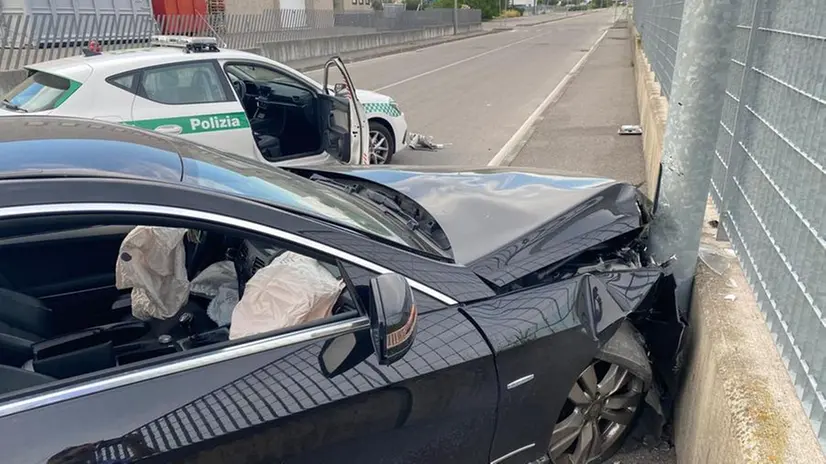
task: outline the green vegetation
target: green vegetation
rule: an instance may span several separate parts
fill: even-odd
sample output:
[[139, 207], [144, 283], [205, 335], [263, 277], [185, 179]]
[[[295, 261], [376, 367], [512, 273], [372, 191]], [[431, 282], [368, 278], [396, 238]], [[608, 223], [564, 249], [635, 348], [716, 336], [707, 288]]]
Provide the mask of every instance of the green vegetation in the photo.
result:
[[510, 18], [519, 17], [523, 15], [523, 10], [514, 8], [515, 9], [510, 9], [503, 11], [500, 17], [506, 18]]
[[612, 0], [592, 0], [588, 5], [591, 9], [606, 8], [614, 5], [614, 1]]
[[[498, 0], [459, 0], [460, 7], [463, 3], [473, 9], [477, 9], [481, 10], [482, 18], [484, 20], [490, 19], [498, 15], [500, 10], [498, 3]], [[432, 5], [433, 8], [447, 8], [452, 9], [454, 5], [453, 0], [435, 0]]]

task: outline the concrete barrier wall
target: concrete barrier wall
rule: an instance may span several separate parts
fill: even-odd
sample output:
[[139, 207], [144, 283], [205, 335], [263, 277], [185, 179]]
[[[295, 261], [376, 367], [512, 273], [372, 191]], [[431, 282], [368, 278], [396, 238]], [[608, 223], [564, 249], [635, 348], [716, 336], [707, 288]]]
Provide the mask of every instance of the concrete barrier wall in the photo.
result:
[[720, 219], [709, 201], [702, 239], [703, 246], [715, 251], [725, 265], [720, 274], [703, 264], [698, 264], [689, 323], [689, 337], [691, 348], [688, 367], [678, 403], [674, 428], [677, 454], [679, 463], [760, 464], [776, 463], [805, 464], [822, 463], [826, 460], [775, 345], [744, 274], [728, 243], [716, 240], [716, 230], [707, 224], [709, 220]]
[[634, 65], [636, 77], [638, 106], [640, 113], [640, 119], [643, 130], [643, 151], [645, 167], [647, 193], [649, 197], [653, 199], [657, 188], [665, 127], [668, 109], [668, 100], [662, 96], [660, 85], [656, 82], [654, 74], [646, 57], [643, 52], [638, 32], [633, 27], [634, 47]]
[[[262, 55], [274, 60], [282, 62], [288, 65], [303, 62], [317, 58], [327, 58], [336, 55], [413, 43], [425, 41], [454, 35], [452, 26], [435, 26], [421, 29], [404, 31], [371, 32], [362, 34], [342, 35], [265, 43], [258, 47], [247, 49], [245, 51]], [[0, 95], [3, 95], [25, 78], [27, 72], [19, 70], [0, 72]], [[465, 33], [481, 31], [481, 24], [460, 26], [459, 33]]]
[[[760, 464], [773, 463], [806, 464], [825, 463], [826, 459], [796, 393], [738, 261], [728, 243], [715, 240], [716, 231], [707, 222], [719, 217], [709, 201], [701, 246], [714, 251], [724, 264], [723, 269], [713, 270], [699, 263], [693, 291], [688, 338], [691, 347], [685, 376], [677, 403], [674, 428], [678, 463]], [[638, 40], [635, 40], [634, 60], [640, 118], [644, 130], [643, 143], [649, 197], [654, 195], [658, 176], [668, 109], [668, 101], [663, 97]]]
[[[259, 47], [262, 55], [274, 60], [286, 63], [291, 63], [314, 58], [327, 57], [342, 54], [428, 40], [453, 35], [453, 26], [435, 26], [417, 30], [378, 32], [355, 35], [313, 38], [297, 41], [285, 41], [264, 43]], [[473, 32], [481, 29], [481, 24], [460, 27], [459, 33]]]

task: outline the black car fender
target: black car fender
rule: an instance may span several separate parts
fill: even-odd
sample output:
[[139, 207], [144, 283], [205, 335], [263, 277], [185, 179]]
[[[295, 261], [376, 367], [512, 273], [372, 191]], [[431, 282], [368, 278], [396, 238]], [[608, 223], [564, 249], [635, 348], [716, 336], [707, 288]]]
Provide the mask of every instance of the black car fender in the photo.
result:
[[632, 361], [650, 386], [652, 375], [644, 349], [638, 345], [634, 347], [626, 341], [632, 328], [625, 323], [628, 316], [646, 306], [660, 274], [658, 269], [639, 268], [615, 272], [577, 275], [571, 278], [511, 292], [465, 306], [464, 311], [483, 333], [494, 354], [499, 381], [500, 397], [496, 432], [491, 449], [491, 461], [533, 443], [533, 448], [519, 454], [526, 461], [540, 458], [547, 448], [551, 432], [573, 382], [592, 360], [599, 357], [616, 358]]

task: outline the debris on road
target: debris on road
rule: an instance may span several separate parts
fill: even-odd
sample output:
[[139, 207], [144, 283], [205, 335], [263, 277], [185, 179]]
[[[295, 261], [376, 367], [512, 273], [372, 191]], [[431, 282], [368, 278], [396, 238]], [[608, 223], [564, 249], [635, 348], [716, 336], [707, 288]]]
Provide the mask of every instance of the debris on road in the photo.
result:
[[702, 244], [699, 249], [698, 256], [700, 260], [714, 272], [719, 275], [722, 275], [729, 267], [729, 262], [725, 256], [718, 249]]
[[618, 131], [619, 135], [642, 135], [642, 129], [640, 125], [622, 125]]
[[407, 146], [413, 150], [427, 150], [432, 151], [444, 148], [444, 144], [438, 144], [433, 142], [433, 137], [415, 133], [409, 133], [409, 140]]

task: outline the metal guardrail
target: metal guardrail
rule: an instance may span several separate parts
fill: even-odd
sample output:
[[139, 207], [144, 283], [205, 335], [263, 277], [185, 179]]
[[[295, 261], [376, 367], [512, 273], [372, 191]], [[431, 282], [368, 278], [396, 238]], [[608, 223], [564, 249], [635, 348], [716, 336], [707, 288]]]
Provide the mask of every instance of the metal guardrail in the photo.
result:
[[[147, 14], [0, 14], [0, 71], [19, 69], [28, 64], [77, 55], [92, 39], [104, 44], [108, 51], [146, 46], [151, 35], [156, 33], [217, 36], [229, 48], [243, 49], [256, 47], [265, 42], [344, 36], [370, 32], [411, 30], [428, 27], [453, 25], [453, 9], [431, 9], [420, 11], [389, 9], [384, 11], [345, 12], [337, 13], [331, 10], [266, 10], [259, 14], [229, 14], [198, 16], [151, 16]], [[461, 9], [457, 11], [459, 27], [481, 23], [481, 10]]]
[[[710, 193], [721, 215], [721, 225], [735, 251], [756, 296], [761, 310], [805, 410], [822, 445], [826, 451], [826, 290], [822, 271], [826, 263], [826, 66], [826, 24], [815, 3], [769, 0], [743, 0], [738, 20], [723, 109], [718, 132], [707, 136], [716, 138], [715, 160]], [[683, 9], [682, 1], [658, 0], [636, 0], [634, 7], [633, 21], [641, 35], [643, 49], [667, 97], [670, 93]]]

